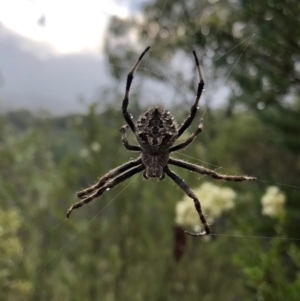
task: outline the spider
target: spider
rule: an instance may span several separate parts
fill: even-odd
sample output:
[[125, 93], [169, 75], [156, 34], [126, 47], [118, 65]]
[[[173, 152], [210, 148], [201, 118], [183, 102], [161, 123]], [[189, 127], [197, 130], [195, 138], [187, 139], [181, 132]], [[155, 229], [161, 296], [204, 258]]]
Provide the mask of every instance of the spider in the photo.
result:
[[[255, 177], [247, 176], [233, 176], [220, 174], [214, 171], [201, 166], [170, 157], [170, 153], [184, 148], [190, 144], [202, 130], [203, 126], [203, 119], [201, 118], [198, 126], [195, 132], [184, 142], [174, 145], [175, 141], [184, 133], [191, 124], [195, 117], [198, 109], [198, 105], [204, 86], [204, 82], [201, 71], [198, 58], [194, 50], [193, 53], [199, 77], [199, 81], [195, 100], [190, 110], [190, 114], [178, 128], [175, 119], [168, 110], [161, 106], [154, 106], [149, 108], [143, 113], [139, 117], [135, 124], [127, 110], [129, 102], [129, 94], [134, 74], [144, 56], [151, 47], [147, 47], [142, 53], [130, 72], [127, 77], [126, 90], [122, 105], [122, 110], [124, 118], [127, 124], [123, 125], [120, 129], [122, 142], [126, 149], [131, 151], [140, 152], [139, 157], [113, 169], [100, 178], [97, 183], [76, 193], [81, 200], [74, 204], [68, 209], [67, 214], [68, 219], [73, 210], [79, 208], [100, 196], [106, 191], [110, 189], [136, 174], [143, 171], [143, 175], [144, 179], [157, 178], [162, 181], [166, 175], [170, 177], [194, 202], [195, 208], [204, 227], [204, 231], [198, 233], [184, 232], [192, 236], [202, 236], [211, 234], [210, 229], [202, 212], [200, 203], [196, 195], [186, 183], [175, 173], [170, 169], [168, 165], [174, 165], [202, 174], [210, 176], [215, 179], [229, 181], [244, 181], [255, 180]], [[128, 141], [125, 130], [129, 127], [135, 135], [139, 145], [131, 145]]]

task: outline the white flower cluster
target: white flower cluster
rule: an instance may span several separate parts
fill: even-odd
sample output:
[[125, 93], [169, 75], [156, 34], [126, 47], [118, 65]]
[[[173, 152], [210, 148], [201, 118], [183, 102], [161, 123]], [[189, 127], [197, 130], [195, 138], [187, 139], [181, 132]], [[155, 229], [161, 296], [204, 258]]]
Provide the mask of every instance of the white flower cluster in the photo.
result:
[[277, 217], [282, 212], [284, 208], [284, 204], [286, 200], [286, 197], [284, 193], [280, 191], [280, 189], [276, 186], [272, 186], [268, 187], [266, 192], [263, 196], [261, 200], [262, 206], [263, 207], [262, 212], [265, 215], [272, 217]]
[[[218, 218], [224, 211], [228, 211], [235, 206], [234, 200], [236, 197], [236, 193], [232, 189], [225, 187], [219, 187], [209, 182], [204, 182], [199, 188], [194, 190], [201, 204], [202, 210], [204, 214], [209, 216], [209, 218]], [[195, 227], [201, 225], [198, 214], [195, 208], [193, 200], [189, 197], [185, 196], [182, 201], [178, 202], [176, 208], [176, 222], [178, 225], [189, 226]]]

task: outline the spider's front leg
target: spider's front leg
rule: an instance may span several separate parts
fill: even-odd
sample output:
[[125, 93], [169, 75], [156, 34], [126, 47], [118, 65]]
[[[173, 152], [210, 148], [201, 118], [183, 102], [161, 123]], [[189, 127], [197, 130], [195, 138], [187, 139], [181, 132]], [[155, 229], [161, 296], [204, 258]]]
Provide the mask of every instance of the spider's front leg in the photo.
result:
[[186, 231], [184, 232], [187, 234], [193, 236], [203, 236], [208, 235], [211, 233], [210, 229], [202, 212], [200, 203], [197, 197], [193, 191], [191, 189], [183, 180], [167, 167], [165, 167], [165, 171], [168, 176], [186, 193], [189, 197], [193, 199], [195, 207], [195, 208], [204, 227], [205, 231], [198, 233], [193, 233]]
[[193, 51], [193, 54], [194, 56], [197, 69], [198, 70], [199, 80], [196, 97], [194, 103], [191, 108], [190, 110], [190, 114], [185, 120], [179, 129], [177, 137], [181, 136], [184, 131], [190, 126], [196, 115], [197, 114], [199, 101], [204, 88], [204, 81], [202, 75], [198, 58], [195, 51]]
[[130, 115], [127, 110], [127, 109], [129, 102], [129, 95], [131, 84], [133, 79], [133, 75], [139, 64], [145, 54], [150, 48], [151, 47], [147, 47], [140, 56], [136, 63], [134, 65], [131, 71], [128, 73], [127, 78], [126, 89], [125, 94], [122, 105], [122, 109], [124, 118], [129, 126], [134, 133], [135, 131], [135, 126]]
[[128, 125], [123, 125], [120, 129], [120, 131], [122, 135], [122, 140], [123, 144], [127, 150], [134, 151], [142, 151], [140, 147], [141, 146], [137, 146], [129, 144], [126, 134], [126, 130], [128, 127]]

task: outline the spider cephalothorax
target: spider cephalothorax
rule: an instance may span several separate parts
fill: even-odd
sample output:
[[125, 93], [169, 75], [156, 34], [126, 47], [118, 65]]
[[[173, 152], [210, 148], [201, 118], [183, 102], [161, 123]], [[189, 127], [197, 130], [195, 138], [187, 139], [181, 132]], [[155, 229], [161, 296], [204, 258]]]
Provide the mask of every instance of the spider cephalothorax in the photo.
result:
[[[121, 127], [122, 141], [126, 149], [142, 153], [137, 159], [130, 161], [112, 170], [100, 178], [96, 184], [89, 187], [78, 192], [77, 195], [81, 200], [70, 207], [67, 213], [68, 218], [72, 211], [90, 202], [94, 199], [100, 196], [106, 191], [115, 186], [139, 172], [143, 171], [143, 178], [156, 177], [162, 180], [166, 173], [194, 202], [195, 208], [204, 227], [204, 231], [197, 233], [185, 232], [193, 236], [201, 236], [210, 234], [210, 229], [202, 212], [200, 203], [197, 197], [187, 184], [177, 175], [168, 168], [169, 164], [181, 167], [201, 174], [208, 175], [214, 178], [229, 181], [236, 181], [255, 180], [255, 177], [245, 176], [233, 176], [223, 175], [201, 166], [170, 157], [170, 153], [184, 148], [191, 143], [198, 134], [202, 131], [203, 123], [201, 119], [196, 131], [184, 142], [174, 145], [176, 141], [191, 124], [195, 117], [198, 109], [198, 104], [203, 90], [204, 84], [198, 59], [194, 50], [193, 53], [198, 71], [199, 79], [196, 98], [190, 110], [190, 114], [185, 120], [180, 127], [177, 127], [175, 120], [169, 111], [161, 106], [155, 106], [148, 109], [140, 116], [135, 124], [127, 110], [129, 102], [129, 93], [134, 73], [143, 57], [150, 47], [147, 47], [127, 76], [126, 90], [122, 105], [122, 110], [124, 118], [127, 124]], [[126, 129], [128, 125], [136, 137], [139, 145], [130, 145], [126, 136]]]

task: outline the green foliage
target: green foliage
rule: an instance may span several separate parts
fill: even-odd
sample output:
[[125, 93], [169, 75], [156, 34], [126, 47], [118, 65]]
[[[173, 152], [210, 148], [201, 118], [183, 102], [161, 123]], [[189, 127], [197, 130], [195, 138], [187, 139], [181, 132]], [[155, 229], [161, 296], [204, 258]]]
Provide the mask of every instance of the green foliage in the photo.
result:
[[[246, 284], [251, 290], [255, 292], [257, 300], [271, 300], [273, 301], [285, 299], [295, 301], [299, 299], [300, 285], [299, 257], [300, 253], [299, 247], [292, 243], [287, 239], [273, 239], [268, 246], [262, 244], [257, 241], [253, 241], [253, 248], [255, 252], [251, 251], [250, 253], [248, 248], [243, 248], [243, 252], [237, 252], [235, 259], [236, 264], [240, 267], [246, 280]], [[276, 232], [279, 237], [283, 237], [284, 233], [282, 227], [281, 222], [276, 227]]]
[[[101, 298], [102, 299], [140, 299], [142, 295], [155, 300], [168, 295], [174, 299], [174, 291], [182, 294], [182, 281], [189, 283], [194, 272], [187, 278], [182, 271], [193, 265], [199, 254], [212, 262], [214, 257], [206, 246], [194, 244], [187, 248], [185, 262], [180, 263], [181, 268], [177, 271], [173, 255], [174, 242], [175, 204], [182, 197], [182, 193], [175, 189], [170, 180], [159, 184], [154, 181], [145, 182], [138, 177], [108, 192], [93, 204], [75, 212], [71, 220], [65, 221], [65, 210], [75, 201], [74, 192], [94, 181], [112, 167], [128, 160], [132, 156], [123, 150], [117, 128], [121, 125], [120, 112], [110, 109], [99, 115], [94, 104], [85, 116], [69, 116], [63, 123], [60, 119], [46, 120], [37, 127], [30, 126], [19, 131], [10, 120], [2, 119], [3, 125], [4, 139], [1, 146], [0, 166], [4, 172], [1, 179], [1, 198], [6, 201], [1, 203], [2, 209], [18, 208], [18, 212], [22, 212], [22, 226], [19, 233], [14, 233], [23, 247], [21, 263], [16, 266], [19, 275], [12, 276], [14, 282], [23, 279], [31, 284], [32, 300], [52, 299], [76, 300]], [[195, 296], [198, 292], [195, 282], [190, 282], [192, 292]], [[218, 264], [227, 266], [231, 263], [222, 257]], [[212, 294], [209, 289], [204, 289], [203, 294], [208, 296]], [[199, 261], [199, 269], [205, 271], [206, 267]], [[217, 286], [220, 280], [211, 281], [211, 286]], [[11, 250], [9, 256], [15, 257], [15, 248]], [[201, 281], [205, 274], [201, 274], [195, 281]], [[19, 216], [10, 218], [17, 223]], [[217, 279], [222, 276], [215, 270]], [[190, 180], [194, 177], [186, 174]]]
[[[92, 204], [75, 211], [70, 220], [65, 219], [66, 209], [75, 201], [74, 192], [92, 183], [111, 168], [136, 156], [125, 151], [121, 143], [118, 129], [123, 123], [120, 111], [109, 108], [100, 114], [95, 103], [88, 110], [87, 115], [45, 120], [33, 116], [34, 124], [40, 119], [39, 127], [29, 125], [20, 132], [11, 121], [3, 118], [0, 164], [3, 171], [1, 182], [1, 208], [14, 227], [11, 236], [21, 247], [22, 253], [16, 253], [20, 248], [14, 247], [7, 250], [7, 254], [14, 263], [9, 278], [14, 292], [27, 289], [28, 299], [77, 300], [95, 299], [108, 300], [139, 300], [145, 297], [152, 300], [166, 299], [175, 300], [197, 300], [200, 294], [204, 300], [231, 300], [234, 295], [241, 299], [251, 295], [244, 288], [245, 278], [248, 287], [255, 288], [254, 282], [263, 272], [257, 268], [262, 266], [259, 258], [266, 250], [260, 240], [250, 245], [236, 238], [213, 236], [210, 241], [188, 238], [181, 259], [176, 261], [174, 257], [174, 249], [177, 243], [174, 232], [176, 203], [182, 199], [183, 195], [168, 178], [164, 182], [144, 181], [139, 175], [106, 193]], [[183, 152], [174, 155], [199, 163], [198, 159], [242, 173], [258, 174], [266, 179], [269, 173], [262, 163], [268, 156], [271, 163], [276, 161], [278, 152], [273, 151], [265, 144], [267, 132], [255, 115], [241, 113], [228, 120], [222, 113], [207, 114], [204, 131], [194, 143]], [[281, 236], [288, 235], [287, 229], [294, 229], [298, 221], [290, 215], [299, 209], [299, 205], [286, 209], [287, 219], [283, 222], [281, 234], [274, 232], [276, 222], [261, 216], [260, 198], [265, 190], [263, 183], [225, 183], [237, 192], [236, 208], [215, 221], [212, 226], [214, 233]], [[295, 264], [284, 269], [280, 277], [292, 272], [296, 275], [299, 262], [299, 250], [297, 244], [286, 243], [288, 254]], [[178, 168], [178, 173], [194, 188], [199, 187], [202, 182], [197, 175]], [[285, 258], [273, 255], [278, 268], [284, 267]], [[273, 173], [283, 174], [285, 163], [281, 163]], [[240, 256], [244, 261], [235, 261], [239, 269], [234, 266], [232, 259]], [[10, 292], [3, 289], [3, 298], [9, 300]], [[218, 124], [212, 122], [214, 118], [222, 124], [222, 131], [218, 131]], [[267, 278], [263, 277], [264, 285], [270, 285]], [[298, 278], [294, 278], [292, 287], [296, 287]], [[134, 143], [133, 136], [129, 135], [130, 140]], [[249, 261], [253, 256], [259, 259]]]
[[18, 271], [19, 270], [19, 266], [24, 258], [23, 246], [21, 240], [18, 236], [22, 222], [20, 214], [17, 210], [11, 209], [9, 210], [0, 210], [0, 298], [4, 300], [30, 300], [32, 293], [32, 284], [30, 279], [20, 278]]

